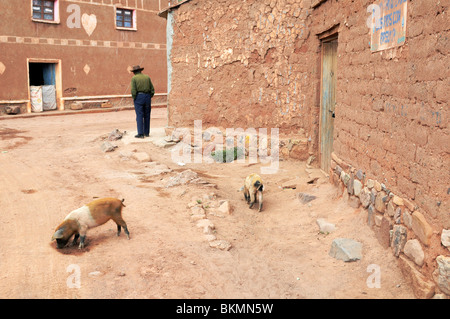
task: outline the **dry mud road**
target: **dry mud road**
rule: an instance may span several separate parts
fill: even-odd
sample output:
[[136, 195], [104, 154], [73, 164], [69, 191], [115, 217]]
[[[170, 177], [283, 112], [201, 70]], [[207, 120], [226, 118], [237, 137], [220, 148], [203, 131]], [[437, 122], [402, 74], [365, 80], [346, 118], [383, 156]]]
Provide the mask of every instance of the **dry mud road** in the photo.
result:
[[[155, 145], [151, 139], [136, 140], [135, 116], [133, 110], [116, 112], [28, 117], [0, 120], [0, 270], [0, 298], [206, 298], [414, 298], [411, 288], [403, 277], [391, 252], [381, 247], [370, 228], [365, 224], [366, 216], [362, 210], [351, 208], [342, 199], [342, 194], [316, 169], [307, 169], [304, 162], [280, 161], [278, 174], [261, 175], [265, 183], [264, 208], [260, 214], [256, 208], [249, 209], [239, 189], [248, 173], [259, 172], [262, 164], [234, 163], [193, 163], [180, 166], [172, 161], [169, 150]], [[70, 247], [58, 250], [51, 238], [55, 228], [69, 212], [98, 197], [116, 197], [126, 199], [123, 214], [131, 234], [131, 239], [127, 240], [124, 234], [116, 237], [116, 226], [112, 221], [88, 231], [85, 248]], [[328, 255], [332, 241], [338, 237], [351, 238], [362, 243], [362, 259], [354, 262], [343, 262]], [[209, 235], [231, 244], [228, 250], [210, 247], [210, 239], [192, 218], [190, 206], [198, 200], [205, 207], [206, 217], [215, 226]], [[212, 184], [191, 183], [166, 188], [169, 179], [188, 169], [196, 172], [201, 179]], [[115, 129], [128, 132], [122, 139], [110, 142], [118, 147], [113, 152], [103, 152], [101, 146], [105, 137]], [[153, 109], [151, 128], [163, 128], [166, 124], [166, 109]], [[336, 225], [336, 230], [328, 234], [320, 233], [316, 221], [320, 217]], [[376, 265], [380, 271], [380, 286], [374, 287], [370, 276], [374, 274], [370, 265]], [[228, 200], [232, 208], [231, 214], [219, 212], [216, 207], [222, 200]], [[297, 195], [300, 191], [318, 197], [307, 204], [300, 203]], [[281, 187], [291, 181], [297, 185], [296, 189]], [[306, 183], [314, 177], [319, 177], [313, 185]], [[150, 160], [135, 155], [147, 154]]]

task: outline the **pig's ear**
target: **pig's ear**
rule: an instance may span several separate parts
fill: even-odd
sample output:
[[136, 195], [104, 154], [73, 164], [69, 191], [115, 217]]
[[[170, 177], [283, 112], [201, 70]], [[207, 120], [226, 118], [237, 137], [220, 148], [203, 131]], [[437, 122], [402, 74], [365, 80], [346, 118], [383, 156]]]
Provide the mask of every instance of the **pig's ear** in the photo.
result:
[[58, 229], [54, 234], [52, 237], [52, 240], [56, 239], [60, 239], [63, 238], [63, 229], [61, 228], [62, 229]]

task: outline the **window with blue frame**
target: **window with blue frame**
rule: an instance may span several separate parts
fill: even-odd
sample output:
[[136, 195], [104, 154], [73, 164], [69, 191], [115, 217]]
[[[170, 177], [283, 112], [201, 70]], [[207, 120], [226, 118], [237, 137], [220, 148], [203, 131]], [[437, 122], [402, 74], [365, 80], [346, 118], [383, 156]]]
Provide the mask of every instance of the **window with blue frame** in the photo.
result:
[[33, 19], [43, 20], [50, 21], [54, 21], [55, 19], [55, 1], [53, 0], [33, 0], [32, 3], [32, 8], [33, 16], [32, 14]]
[[127, 28], [132, 28], [134, 27], [133, 14], [133, 10], [124, 9], [120, 8], [116, 8], [116, 27]]

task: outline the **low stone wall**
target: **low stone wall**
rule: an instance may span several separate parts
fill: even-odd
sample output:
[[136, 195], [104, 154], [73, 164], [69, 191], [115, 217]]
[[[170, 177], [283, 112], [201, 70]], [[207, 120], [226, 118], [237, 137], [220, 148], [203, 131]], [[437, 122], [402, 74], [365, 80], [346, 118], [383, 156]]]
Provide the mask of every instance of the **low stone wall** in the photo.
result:
[[450, 231], [446, 229], [439, 229], [428, 220], [421, 211], [420, 207], [413, 202], [397, 195], [390, 191], [389, 186], [367, 176], [363, 171], [353, 167], [342, 160], [333, 153], [331, 162], [330, 181], [336, 186], [342, 189], [344, 197], [352, 207], [365, 209], [367, 213], [367, 223], [374, 231], [381, 245], [392, 252], [399, 260], [399, 265], [406, 278], [411, 280], [417, 298], [448, 298], [450, 294]]

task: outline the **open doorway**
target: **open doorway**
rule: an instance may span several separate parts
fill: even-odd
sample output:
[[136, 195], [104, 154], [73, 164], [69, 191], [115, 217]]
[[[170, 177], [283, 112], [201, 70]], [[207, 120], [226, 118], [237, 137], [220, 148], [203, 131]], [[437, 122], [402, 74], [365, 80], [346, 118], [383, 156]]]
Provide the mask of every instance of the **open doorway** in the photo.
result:
[[29, 112], [39, 112], [51, 110], [56, 110], [58, 107], [58, 96], [60, 96], [59, 87], [60, 89], [60, 72], [59, 61], [48, 61], [36, 60], [28, 60], [28, 70], [29, 92], [30, 101], [29, 106]]

